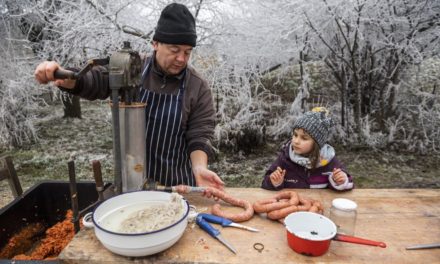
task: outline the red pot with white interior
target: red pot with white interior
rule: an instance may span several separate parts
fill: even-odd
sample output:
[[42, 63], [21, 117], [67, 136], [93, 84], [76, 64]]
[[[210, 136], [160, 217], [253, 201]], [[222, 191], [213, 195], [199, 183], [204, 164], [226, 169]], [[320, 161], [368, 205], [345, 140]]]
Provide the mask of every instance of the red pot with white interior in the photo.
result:
[[385, 248], [386, 244], [384, 243], [351, 236], [342, 235], [337, 233], [337, 228], [334, 222], [325, 216], [316, 213], [308, 212], [295, 212], [287, 216], [284, 221], [287, 233], [287, 239], [289, 247], [293, 249], [297, 253], [309, 256], [320, 256], [326, 253], [330, 246], [331, 240], [361, 244], [381, 247]]

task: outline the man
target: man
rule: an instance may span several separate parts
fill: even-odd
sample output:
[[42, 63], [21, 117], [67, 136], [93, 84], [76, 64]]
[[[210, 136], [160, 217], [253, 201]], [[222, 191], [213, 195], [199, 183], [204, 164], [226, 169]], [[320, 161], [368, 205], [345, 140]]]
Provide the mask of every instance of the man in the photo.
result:
[[[207, 186], [223, 189], [224, 183], [215, 172], [208, 169], [208, 158], [213, 152], [210, 142], [213, 136], [215, 114], [211, 92], [206, 82], [188, 63], [193, 47], [195, 47], [197, 38], [194, 18], [185, 5], [174, 3], [164, 8], [158, 21], [152, 43], [154, 50], [153, 55], [145, 60], [142, 73], [142, 84], [140, 88], [140, 98], [142, 102], [146, 102], [146, 108], [147, 174], [151, 178], [165, 185], [170, 186], [181, 184], [196, 186]], [[62, 80], [54, 78], [54, 72], [58, 69], [63, 69], [57, 62], [47, 61], [37, 66], [34, 74], [37, 81], [43, 84], [53, 81], [61, 90], [91, 100], [108, 98], [111, 92], [109, 85], [108, 75], [102, 74], [106, 69], [100, 66], [94, 67], [88, 73], [78, 80]]]

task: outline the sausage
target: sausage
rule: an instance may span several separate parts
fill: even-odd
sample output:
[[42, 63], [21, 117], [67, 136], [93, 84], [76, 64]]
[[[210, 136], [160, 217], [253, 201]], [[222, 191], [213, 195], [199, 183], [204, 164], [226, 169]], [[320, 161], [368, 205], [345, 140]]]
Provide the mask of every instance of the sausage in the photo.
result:
[[245, 209], [245, 211], [240, 213], [234, 213], [226, 212], [222, 211], [220, 204], [216, 204], [212, 206], [211, 212], [212, 214], [229, 219], [235, 222], [241, 222], [246, 221], [252, 218], [254, 211], [252, 204], [246, 200], [236, 198], [224, 192], [214, 188], [208, 187], [209, 191], [213, 195], [218, 198], [226, 202], [235, 206], [241, 207]]
[[215, 197], [235, 206], [241, 207], [245, 209], [245, 211], [238, 213], [231, 213], [222, 211], [220, 204], [216, 204], [212, 206], [211, 212], [212, 214], [229, 219], [235, 222], [241, 222], [249, 220], [254, 215], [254, 210], [252, 204], [248, 201], [241, 199], [235, 198], [222, 191], [215, 188], [209, 187], [196, 187], [183, 185], [172, 186], [172, 190], [181, 194], [189, 193], [194, 191], [199, 192], [201, 191], [209, 193]]
[[275, 199], [279, 200], [284, 199], [288, 199], [290, 205], [297, 205], [299, 201], [299, 197], [297, 193], [293, 191], [284, 191], [286, 192], [282, 192], [275, 196]]
[[323, 213], [323, 208], [322, 204], [318, 201], [310, 199], [303, 197], [299, 197], [297, 193], [293, 191], [284, 191], [271, 198], [258, 201], [253, 204], [254, 212], [261, 213], [267, 213], [267, 218], [274, 220], [281, 220], [291, 213], [298, 211], [309, 211], [319, 213]]
[[290, 205], [290, 206], [277, 210], [272, 211], [267, 213], [267, 216], [269, 219], [276, 220], [283, 218], [284, 218], [291, 213], [298, 211], [298, 206], [294, 205]]
[[313, 203], [314, 206], [316, 206], [321, 210], [323, 210], [324, 209], [322, 205], [319, 201], [314, 200]]
[[299, 198], [296, 192], [290, 191], [286, 191], [278, 194], [275, 197], [255, 202], [253, 206], [255, 212], [260, 213], [266, 213], [272, 211], [277, 210], [293, 205], [297, 205], [299, 201]]
[[[323, 206], [322, 205], [319, 201], [313, 200], [312, 205], [312, 206], [309, 211], [313, 212], [312, 211], [312, 209], [314, 210], [318, 210], [315, 212], [318, 213], [322, 214], [324, 210]], [[315, 206], [316, 208], [316, 209], [314, 208]]]
[[298, 210], [301, 211], [307, 211], [311, 208], [312, 204], [312, 201], [304, 198], [302, 196], [299, 200]]
[[318, 213], [319, 211], [318, 207], [314, 205], [310, 207], [309, 212], [311, 212]]
[[270, 198], [270, 199], [261, 200], [253, 204], [253, 208], [256, 213], [266, 213], [270, 211], [281, 209], [289, 205], [288, 202], [284, 201], [276, 201], [278, 200], [274, 198]]
[[212, 210], [211, 208], [211, 213], [215, 215], [229, 219], [235, 222], [243, 222], [248, 220], [252, 218], [254, 211], [252, 205], [249, 201], [243, 200], [238, 200], [241, 202], [238, 204], [234, 204], [232, 205], [236, 205], [245, 209], [246, 210], [240, 213], [234, 213], [226, 212], [222, 211], [220, 204], [216, 203], [218, 204], [213, 205]]

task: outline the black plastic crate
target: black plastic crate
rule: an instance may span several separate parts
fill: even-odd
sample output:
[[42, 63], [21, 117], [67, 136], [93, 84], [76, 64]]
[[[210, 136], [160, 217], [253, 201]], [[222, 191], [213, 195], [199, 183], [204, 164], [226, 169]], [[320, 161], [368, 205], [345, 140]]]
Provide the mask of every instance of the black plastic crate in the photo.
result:
[[[20, 197], [14, 200], [0, 210], [0, 249], [6, 245], [10, 238], [26, 226], [33, 223], [43, 223], [47, 228], [52, 226], [58, 222], [64, 220], [67, 210], [71, 209], [71, 200], [70, 195], [69, 182], [65, 181], [45, 181], [31, 187]], [[94, 203], [98, 200], [98, 196], [94, 182], [77, 182], [78, 205], [79, 211], [83, 210]], [[91, 207], [88, 211], [92, 211], [95, 207]], [[26, 263], [21, 261], [18, 263]]]

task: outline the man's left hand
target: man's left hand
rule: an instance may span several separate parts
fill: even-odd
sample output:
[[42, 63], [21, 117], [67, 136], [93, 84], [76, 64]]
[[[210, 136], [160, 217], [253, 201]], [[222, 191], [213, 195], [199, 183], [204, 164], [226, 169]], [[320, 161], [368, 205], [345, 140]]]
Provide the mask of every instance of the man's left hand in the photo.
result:
[[[217, 189], [223, 191], [224, 189], [224, 183], [216, 173], [206, 168], [198, 168], [193, 170], [196, 181], [197, 186], [204, 187], [209, 187]], [[204, 196], [208, 198], [212, 197], [212, 193], [208, 190], [204, 192]]]

